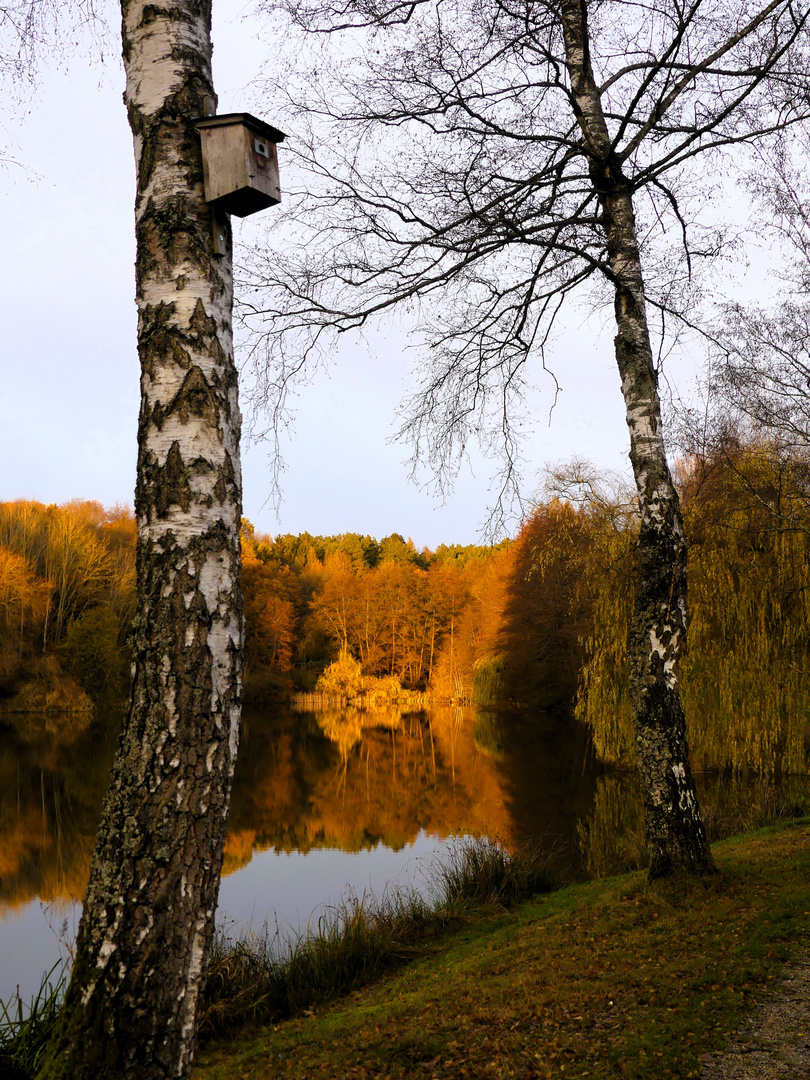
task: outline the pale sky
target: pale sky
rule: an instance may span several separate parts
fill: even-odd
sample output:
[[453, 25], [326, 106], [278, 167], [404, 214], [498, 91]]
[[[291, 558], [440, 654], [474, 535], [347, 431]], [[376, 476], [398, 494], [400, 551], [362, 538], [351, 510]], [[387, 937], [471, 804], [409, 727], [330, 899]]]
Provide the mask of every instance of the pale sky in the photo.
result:
[[[135, 476], [138, 385], [134, 305], [133, 150], [122, 99], [123, 73], [115, 53], [102, 70], [83, 59], [47, 76], [22, 119], [4, 118], [0, 141], [25, 169], [11, 164], [0, 175], [3, 230], [0, 269], [0, 371], [0, 499], [26, 498], [58, 503], [74, 497], [131, 503]], [[489, 506], [489, 463], [480, 460], [460, 477], [455, 494], [443, 505], [407, 481], [406, 447], [387, 443], [414, 358], [403, 353], [403, 337], [393, 332], [366, 347], [348, 346], [330, 372], [300, 392], [295, 433], [283, 448], [287, 462], [279, 520], [268, 500], [270, 489], [266, 447], [244, 445], [244, 511], [260, 531], [330, 533], [357, 531], [381, 537], [395, 531], [412, 537], [418, 546], [475, 542]], [[599, 333], [598, 320], [573, 310], [550, 358], [563, 389], [549, 428], [548, 413], [554, 390], [548, 377], [537, 371], [536, 427], [527, 444], [526, 491], [531, 494], [546, 463], [584, 456], [609, 469], [627, 471], [627, 437], [609, 320]], [[273, 101], [255, 102], [248, 87], [264, 51], [251, 28], [236, 18], [241, 6], [231, 0], [215, 0], [215, 79], [222, 112], [246, 110], [274, 123]], [[236, 228], [237, 241], [250, 239], [250, 222]], [[284, 147], [278, 153], [284, 190]], [[272, 209], [253, 220], [272, 220]]]

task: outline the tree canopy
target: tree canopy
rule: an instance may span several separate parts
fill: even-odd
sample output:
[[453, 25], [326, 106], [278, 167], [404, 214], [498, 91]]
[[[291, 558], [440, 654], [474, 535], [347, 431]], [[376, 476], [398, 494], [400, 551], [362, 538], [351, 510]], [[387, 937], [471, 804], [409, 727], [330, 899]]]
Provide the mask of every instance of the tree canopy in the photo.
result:
[[645, 6], [611, 2], [587, 3], [588, 37], [578, 47], [592, 70], [604, 114], [605, 144], [596, 148], [594, 128], [571, 81], [564, 28], [566, 4], [521, 0], [312, 3], [288, 0], [290, 27], [266, 88], [285, 106], [293, 182], [283, 220], [291, 243], [261, 245], [242, 274], [248, 290], [241, 310], [252, 331], [256, 402], [271, 405], [271, 425], [283, 422], [288, 390], [309, 366], [323, 358], [341, 332], [365, 327], [398, 307], [419, 341], [418, 384], [402, 406], [399, 435], [412, 444], [414, 467], [426, 464], [441, 486], [451, 479], [471, 438], [501, 460], [501, 498], [514, 492], [525, 409], [528, 358], [546, 364], [555, 321], [567, 296], [600, 305], [611, 297], [616, 279], [605, 222], [605, 170], [613, 170], [632, 195], [645, 278], [645, 300], [658, 314], [659, 351], [670, 315], [691, 319], [698, 269], [720, 252], [726, 239], [720, 218], [724, 179], [741, 145], [769, 146], [808, 115], [807, 3], [700, 0]]

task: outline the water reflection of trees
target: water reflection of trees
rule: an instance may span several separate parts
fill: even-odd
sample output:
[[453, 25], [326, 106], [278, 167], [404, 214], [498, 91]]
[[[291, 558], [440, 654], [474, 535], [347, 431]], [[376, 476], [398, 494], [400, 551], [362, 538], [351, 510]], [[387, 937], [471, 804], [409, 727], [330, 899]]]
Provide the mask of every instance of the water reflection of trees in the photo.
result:
[[381, 842], [397, 850], [415, 839], [421, 829], [440, 835], [466, 830], [485, 831], [494, 827], [501, 836], [511, 833], [502, 775], [474, 744], [472, 714], [460, 721], [460, 711], [448, 708], [415, 714], [389, 710], [369, 712], [349, 709], [276, 718], [250, 717], [246, 725], [251, 751], [241, 756], [231, 815], [231, 835], [227, 850], [229, 865], [247, 858], [253, 846], [297, 851], [326, 846], [354, 852]]
[[[526, 835], [572, 833], [577, 816], [590, 806], [592, 781], [582, 776], [584, 743], [568, 723], [449, 707], [422, 712], [342, 710], [293, 714], [284, 710], [246, 715], [233, 794], [224, 872], [229, 873], [248, 863], [254, 850], [272, 847], [287, 852], [323, 847], [355, 851], [382, 843], [396, 850], [415, 840], [421, 829], [440, 837], [461, 832], [481, 832], [510, 841]], [[0, 903], [12, 908], [34, 899], [79, 899], [83, 892], [98, 817], [117, 736], [116, 722], [94, 724], [87, 732], [5, 731], [0, 739]]]
[[83, 731], [66, 723], [62, 728], [44, 722], [44, 718], [29, 718], [26, 723], [4, 732], [0, 744], [0, 905], [13, 909], [37, 897], [52, 899], [75, 899], [83, 895], [99, 814], [117, 738], [117, 724], [94, 724]]
[[[612, 773], [598, 777], [591, 810], [577, 825], [577, 835], [585, 871], [592, 876], [606, 876], [646, 865], [640, 783], [635, 773]], [[757, 827], [762, 821], [775, 816], [787, 817], [805, 815], [810, 807], [810, 778], [805, 775], [785, 775], [778, 779], [753, 775], [696, 773], [696, 783], [709, 839], [715, 841]]]
[[541, 838], [551, 850], [574, 838], [577, 819], [588, 812], [592, 799], [594, 779], [585, 731], [569, 721], [549, 716], [444, 707], [418, 712], [344, 710], [273, 717], [253, 715], [246, 723], [247, 750], [239, 757], [226, 859], [229, 870], [249, 860], [252, 849], [270, 847], [286, 851], [326, 847], [355, 851], [382, 843], [395, 849], [415, 840], [421, 829], [440, 837], [463, 832], [479, 832], [511, 843], [528, 836]]
[[[441, 837], [461, 832], [481, 832], [508, 842], [537, 837], [571, 867], [581, 862], [590, 874], [607, 874], [639, 863], [642, 857], [641, 803], [635, 774], [597, 775], [585, 730], [561, 716], [445, 707], [418, 713], [348, 709], [293, 714], [285, 710], [246, 715], [233, 795], [224, 872], [230, 873], [249, 862], [255, 850], [306, 851], [319, 847], [355, 851], [381, 844], [398, 849], [415, 840], [421, 829]], [[97, 822], [118, 733], [115, 717], [86, 729], [49, 724], [41, 717], [0, 733], [0, 903], [7, 911], [35, 899], [76, 900], [83, 894]], [[770, 782], [704, 775], [697, 778], [711, 836], [717, 837], [749, 827], [773, 807], [777, 795], [792, 797], [798, 810], [808, 805], [808, 778], [785, 778], [779, 790]]]

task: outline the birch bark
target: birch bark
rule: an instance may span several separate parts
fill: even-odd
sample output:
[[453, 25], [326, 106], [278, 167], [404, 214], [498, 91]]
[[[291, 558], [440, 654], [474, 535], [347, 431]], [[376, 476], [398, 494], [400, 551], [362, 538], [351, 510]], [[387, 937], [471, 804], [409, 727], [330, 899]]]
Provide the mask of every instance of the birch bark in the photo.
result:
[[97, 840], [69, 989], [57, 1031], [39, 1076], [82, 1080], [162, 1080], [189, 1075], [195, 1043], [195, 1013], [212, 934], [240, 717], [242, 634], [239, 540], [241, 511], [240, 418], [232, 350], [232, 286], [229, 233], [227, 256], [214, 257], [210, 213], [204, 198], [200, 142], [193, 123], [212, 101], [210, 3], [205, 0], [122, 0], [122, 37], [127, 82], [125, 100], [135, 145], [138, 339], [142, 390], [136, 496], [138, 601], [132, 697]]
[[622, 163], [613, 146], [590, 61], [586, 0], [562, 0], [561, 15], [572, 102], [583, 138], [591, 180], [599, 197], [615, 291], [614, 309], [617, 327], [615, 349], [631, 442], [630, 458], [637, 489], [641, 518], [639, 541], [639, 589], [628, 637], [630, 688], [638, 762], [641, 773], [651, 877], [663, 876], [679, 869], [702, 874], [715, 868], [700, 814], [688, 756], [685, 723], [678, 682], [678, 663], [686, 642], [687, 612], [686, 552], [679, 502], [667, 462], [662, 431], [657, 379], [646, 316], [643, 279], [632, 198], [632, 186], [622, 171]]

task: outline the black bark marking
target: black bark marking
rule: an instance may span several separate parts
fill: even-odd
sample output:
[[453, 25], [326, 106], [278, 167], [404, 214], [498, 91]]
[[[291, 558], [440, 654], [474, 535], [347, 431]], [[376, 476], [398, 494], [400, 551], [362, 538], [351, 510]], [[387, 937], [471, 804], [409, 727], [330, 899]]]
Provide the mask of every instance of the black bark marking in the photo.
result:
[[164, 21], [185, 22], [191, 25], [192, 20], [187, 11], [186, 12], [180, 4], [173, 7], [167, 7], [151, 4], [144, 5], [140, 25], [147, 26], [159, 20]]
[[238, 490], [238, 479], [230, 455], [226, 453], [226, 459], [224, 464], [219, 473], [214, 489], [214, 496], [218, 501], [222, 502], [229, 498], [232, 492]]
[[194, 365], [188, 371], [179, 390], [166, 410], [166, 416], [177, 416], [184, 425], [193, 417], [205, 420], [211, 427], [216, 429], [220, 442], [223, 437], [220, 421], [221, 405], [199, 365]]
[[[143, 295], [143, 284], [166, 266], [183, 266], [187, 277], [189, 273], [199, 274], [212, 285], [214, 295], [221, 294], [222, 284], [215, 267], [211, 267], [211, 232], [210, 211], [203, 201], [201, 210], [197, 199], [192, 206], [188, 197], [184, 192], [160, 203], [150, 197], [138, 222], [137, 231], [139, 258], [136, 264], [136, 285], [138, 297]], [[190, 177], [187, 172], [186, 180], [190, 185]]]
[[218, 335], [218, 327], [215, 319], [207, 314], [201, 300], [198, 299], [194, 312], [190, 321], [190, 328], [201, 351], [204, 351], [214, 359], [223, 361], [224, 353]]
[[154, 469], [152, 498], [158, 518], [165, 519], [173, 505], [180, 506], [185, 512], [189, 508], [192, 498], [187, 469], [183, 461], [179, 443], [175, 440], [172, 444], [162, 468], [158, 466]]
[[[184, 370], [188, 370], [192, 362], [192, 355], [177, 327], [172, 321], [176, 311], [175, 303], [162, 303], [153, 307], [147, 307], [141, 316], [139, 335], [139, 351], [143, 369], [153, 380], [157, 370], [161, 369], [168, 359]], [[162, 425], [162, 419], [158, 426]]]

